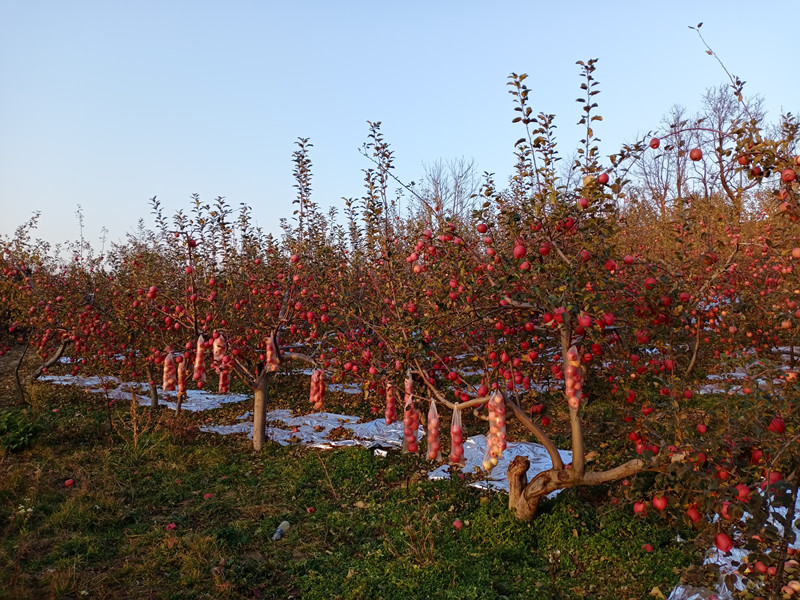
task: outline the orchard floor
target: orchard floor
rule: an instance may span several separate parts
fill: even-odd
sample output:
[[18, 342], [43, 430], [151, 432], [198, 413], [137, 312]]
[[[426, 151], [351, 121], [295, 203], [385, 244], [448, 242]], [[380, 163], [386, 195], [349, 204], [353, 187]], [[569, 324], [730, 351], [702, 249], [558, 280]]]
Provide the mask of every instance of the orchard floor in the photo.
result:
[[[244, 436], [220, 436], [197, 431], [208, 417], [219, 423], [247, 410], [246, 402], [206, 413], [174, 415], [174, 411], [138, 409], [119, 403], [107, 412], [105, 398], [68, 387], [37, 384], [30, 389], [29, 406], [23, 406], [5, 376], [0, 388], [0, 413], [6, 415], [3, 442], [21, 447], [0, 450], [0, 598], [306, 598], [310, 599], [469, 598], [656, 598], [669, 595], [687, 566], [701, 562], [706, 544], [695, 540], [683, 522], [661, 514], [635, 519], [628, 502], [610, 503], [609, 488], [571, 490], [544, 504], [533, 523], [520, 523], [506, 510], [507, 495], [472, 489], [459, 480], [428, 481], [429, 464], [417, 457], [391, 452], [383, 458], [361, 447], [329, 450], [271, 445], [255, 456]], [[292, 526], [283, 540], [271, 542], [273, 530], [285, 519]], [[303, 393], [299, 386], [283, 386], [283, 394]]]

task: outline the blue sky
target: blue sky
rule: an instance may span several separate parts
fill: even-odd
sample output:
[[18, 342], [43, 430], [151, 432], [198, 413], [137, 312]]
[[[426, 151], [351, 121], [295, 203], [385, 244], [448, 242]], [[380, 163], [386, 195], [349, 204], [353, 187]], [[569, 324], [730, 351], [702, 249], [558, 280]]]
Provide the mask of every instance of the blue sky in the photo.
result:
[[570, 155], [578, 139], [578, 61], [598, 57], [602, 150], [609, 155], [621, 143], [658, 126], [663, 114], [675, 103], [696, 110], [705, 89], [726, 82], [724, 73], [688, 26], [704, 21], [703, 34], [731, 71], [747, 82], [746, 92], [762, 94], [770, 116], [800, 109], [800, 85], [793, 65], [797, 45], [775, 11], [758, 10], [746, 2], [524, 2], [416, 1], [394, 2], [228, 1], [51, 2], [33, 0], [0, 2], [0, 234], [8, 234], [36, 210], [43, 212], [39, 236], [56, 243], [78, 238], [75, 209], [83, 206], [86, 237], [96, 240], [104, 226], [115, 241], [134, 229], [140, 217], [150, 222], [147, 200], [156, 194], [170, 212], [187, 207], [190, 194], [199, 193], [205, 201], [222, 194], [234, 205], [250, 203], [256, 220], [266, 231], [278, 232], [278, 218], [291, 216], [294, 195], [291, 158], [297, 136], [311, 137], [314, 199], [322, 206], [341, 205], [341, 196], [360, 196], [365, 160], [357, 151], [367, 138], [367, 120], [379, 120], [396, 156], [396, 175], [407, 181], [418, 179], [425, 163], [464, 156], [504, 181], [513, 167], [513, 143], [519, 136], [506, 83], [509, 72], [528, 73], [534, 109], [556, 114], [562, 154]]

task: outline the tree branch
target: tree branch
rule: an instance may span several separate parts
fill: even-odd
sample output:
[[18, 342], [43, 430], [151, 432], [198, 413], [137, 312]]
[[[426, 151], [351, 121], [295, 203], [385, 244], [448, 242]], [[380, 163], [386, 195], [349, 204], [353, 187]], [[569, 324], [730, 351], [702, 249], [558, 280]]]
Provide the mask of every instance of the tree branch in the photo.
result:
[[544, 446], [548, 453], [553, 464], [553, 468], [560, 470], [564, 468], [563, 462], [561, 458], [560, 454], [552, 441], [542, 429], [531, 419], [526, 415], [522, 409], [513, 402], [506, 398], [506, 405], [511, 408], [515, 416], [528, 430], [532, 432], [538, 441]]
[[62, 356], [66, 348], [70, 342], [67, 340], [63, 340], [57, 349], [53, 356], [52, 356], [39, 367], [34, 374], [31, 375], [30, 380], [33, 381], [37, 379], [43, 372], [46, 369], [50, 367], [56, 363]]
[[251, 374], [246, 366], [235, 356], [231, 355], [233, 368], [236, 373], [244, 383], [254, 390], [257, 388], [257, 381], [255, 376]]

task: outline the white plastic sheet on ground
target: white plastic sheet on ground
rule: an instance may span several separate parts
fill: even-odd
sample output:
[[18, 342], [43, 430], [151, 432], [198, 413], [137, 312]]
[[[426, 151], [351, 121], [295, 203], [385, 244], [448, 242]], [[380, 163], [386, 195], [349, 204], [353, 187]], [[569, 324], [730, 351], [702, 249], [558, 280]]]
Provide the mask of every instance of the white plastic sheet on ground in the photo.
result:
[[[271, 426], [267, 426], [267, 438], [282, 445], [288, 445], [292, 443], [307, 445], [318, 448], [331, 449], [336, 447], [361, 445], [367, 448], [398, 448], [402, 447], [403, 425], [400, 421], [387, 426], [383, 418], [361, 424], [358, 417], [324, 412], [298, 416], [292, 416], [291, 411], [284, 409], [267, 412], [266, 417], [268, 423], [277, 421], [284, 424], [287, 428]], [[223, 434], [244, 433], [251, 437], [253, 424], [252, 420], [244, 421], [252, 416], [249, 411], [236, 419], [243, 422], [232, 425], [211, 425], [199, 428], [202, 431]], [[331, 431], [339, 427], [344, 427], [353, 434], [345, 433], [344, 439], [328, 439]]]
[[[140, 405], [150, 405], [149, 388], [148, 383], [134, 382], [128, 382], [120, 383], [118, 379], [112, 376], [104, 377], [94, 377], [43, 375], [39, 379], [46, 382], [62, 385], [75, 385], [85, 388], [88, 392], [103, 393], [111, 400], [124, 401], [130, 401], [132, 391]], [[232, 394], [222, 395], [202, 390], [187, 390], [187, 395], [182, 404], [182, 410], [197, 412], [215, 409], [227, 403], [233, 403], [245, 401], [250, 397], [244, 394]], [[159, 404], [176, 411], [177, 406], [176, 393], [159, 391]]]

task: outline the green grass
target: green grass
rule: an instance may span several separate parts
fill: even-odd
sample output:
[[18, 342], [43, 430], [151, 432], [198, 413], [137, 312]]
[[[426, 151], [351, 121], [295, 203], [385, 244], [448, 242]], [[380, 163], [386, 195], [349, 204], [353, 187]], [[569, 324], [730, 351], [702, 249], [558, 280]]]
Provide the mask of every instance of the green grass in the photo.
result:
[[[666, 596], [678, 581], [682, 568], [698, 560], [703, 551], [690, 542], [676, 542], [676, 532], [691, 538], [679, 521], [663, 515], [634, 518], [628, 503], [611, 504], [610, 488], [564, 491], [556, 500], [544, 502], [532, 523], [520, 523], [507, 511], [507, 495], [477, 491], [458, 480], [428, 481], [426, 461], [394, 452], [383, 458], [361, 448], [328, 451], [271, 445], [255, 456], [244, 436], [217, 436], [196, 431], [209, 414], [187, 414], [178, 419], [168, 410], [134, 441], [130, 430], [130, 407], [117, 405], [111, 429], [103, 400], [69, 388], [37, 386], [38, 418], [24, 446], [0, 454], [0, 598], [305, 598], [309, 599], [510, 598], [644, 598], [657, 586]], [[302, 383], [282, 387], [276, 405], [305, 408], [307, 401]], [[230, 420], [251, 407], [245, 404], [224, 407], [210, 413], [215, 423]], [[293, 525], [284, 540], [271, 542], [272, 531], [284, 519]], [[370, 401], [351, 397], [349, 408], [368, 414]], [[460, 532], [451, 525], [455, 518], [466, 523]], [[17, 398], [5, 397], [0, 406], [9, 406]], [[647, 542], [655, 548], [651, 554], [641, 550]]]

